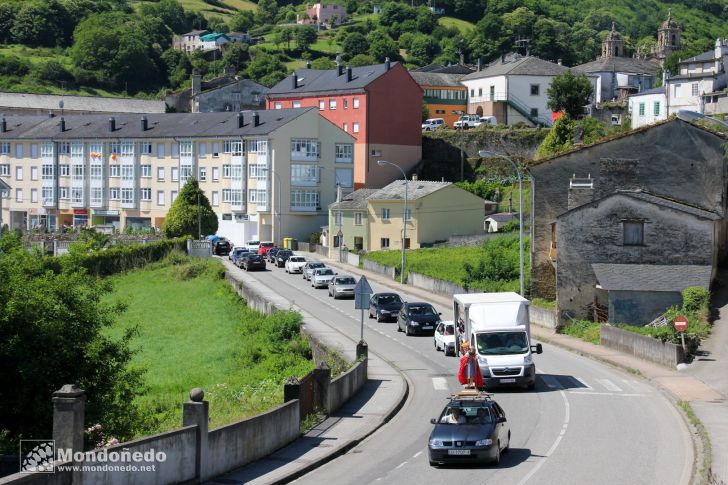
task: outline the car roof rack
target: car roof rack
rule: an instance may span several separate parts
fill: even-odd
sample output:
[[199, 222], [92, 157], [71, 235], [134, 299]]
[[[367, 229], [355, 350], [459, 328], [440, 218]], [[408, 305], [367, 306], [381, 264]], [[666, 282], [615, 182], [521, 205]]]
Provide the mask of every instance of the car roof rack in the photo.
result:
[[451, 395], [448, 399], [451, 401], [492, 401], [494, 395], [485, 391], [471, 390], [463, 390], [458, 392]]

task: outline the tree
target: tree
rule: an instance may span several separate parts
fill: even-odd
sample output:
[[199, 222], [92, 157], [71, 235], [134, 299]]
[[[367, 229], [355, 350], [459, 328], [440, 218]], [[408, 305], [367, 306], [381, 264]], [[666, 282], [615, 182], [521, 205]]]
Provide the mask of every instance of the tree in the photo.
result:
[[211, 207], [208, 199], [200, 188], [196, 178], [189, 178], [173, 203], [164, 221], [162, 230], [167, 237], [173, 237], [190, 236], [196, 239], [199, 235], [216, 234], [218, 227], [217, 217]]
[[439, 45], [435, 39], [431, 36], [423, 34], [418, 34], [413, 39], [408, 52], [408, 61], [421, 65], [428, 64], [439, 51]]
[[10, 2], [0, 3], [0, 43], [9, 43], [12, 39], [11, 30], [18, 12], [20, 6], [18, 3]]
[[575, 119], [582, 114], [584, 106], [588, 105], [593, 92], [593, 87], [590, 80], [586, 76], [582, 74], [575, 76], [570, 69], [563, 74], [554, 77], [547, 91], [548, 101], [547, 106], [553, 111], [564, 111], [570, 118]]
[[156, 3], [142, 3], [140, 6], [140, 11], [142, 15], [156, 17], [162, 20], [166, 26], [170, 28], [175, 34], [181, 34], [188, 31], [188, 24], [184, 9], [180, 3], [176, 0], [160, 0]]
[[11, 30], [12, 36], [16, 42], [34, 46], [61, 46], [66, 45], [70, 39], [70, 32], [67, 25], [73, 26], [73, 22], [69, 19], [66, 11], [61, 4], [55, 0], [39, 1], [25, 3], [16, 14]]
[[317, 34], [315, 28], [307, 25], [308, 26], [302, 26], [297, 28], [295, 34], [295, 39], [299, 49], [303, 51], [308, 49], [312, 44], [316, 42], [317, 38]]
[[223, 55], [223, 61], [224, 65], [234, 67], [238, 72], [243, 70], [249, 58], [248, 52], [249, 48], [247, 44], [235, 43], [225, 45], [227, 46]]
[[375, 62], [383, 62], [385, 58], [389, 57], [392, 61], [399, 58], [399, 50], [397, 46], [390, 36], [380, 31], [376, 31], [369, 35], [369, 55], [375, 59]]
[[254, 25], [255, 19], [253, 12], [249, 10], [244, 10], [237, 13], [229, 22], [229, 27], [232, 32], [246, 32], [250, 30]]
[[367, 54], [369, 47], [366, 38], [361, 33], [353, 32], [346, 36], [342, 46], [342, 56], [346, 61], [359, 54]]
[[359, 67], [363, 66], [372, 65], [376, 63], [375, 59], [371, 56], [366, 54], [358, 54], [350, 59], [348, 63], [349, 67]]
[[257, 6], [255, 14], [255, 20], [257, 24], [268, 25], [273, 24], [275, 20], [276, 16], [278, 12], [278, 5], [276, 0], [259, 0]]
[[328, 58], [324, 57], [320, 57], [312, 61], [312, 69], [324, 70], [335, 69], [335, 62]]
[[294, 36], [293, 28], [286, 26], [279, 26], [274, 29], [273, 36], [273, 42], [279, 46], [284, 43], [288, 44], [286, 50], [290, 50], [290, 43]]

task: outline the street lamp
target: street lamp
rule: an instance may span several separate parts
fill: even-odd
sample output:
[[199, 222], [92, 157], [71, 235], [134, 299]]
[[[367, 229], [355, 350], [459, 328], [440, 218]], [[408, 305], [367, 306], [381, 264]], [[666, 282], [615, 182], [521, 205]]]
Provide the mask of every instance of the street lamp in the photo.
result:
[[[282, 196], [281, 189], [281, 183], [279, 175], [274, 171], [276, 170], [271, 169], [271, 172], [274, 176], [277, 183], [278, 201], [278, 212], [277, 216], [278, 220], [278, 230], [279, 234], [278, 234], [280, 242], [280, 248], [283, 244], [282, 238], [281, 215], [281, 200]], [[275, 204], [273, 200], [271, 200], [271, 204]], [[275, 213], [275, 210], [272, 211]]]
[[519, 253], [520, 275], [520, 295], [524, 297], [524, 272], [523, 249], [523, 202], [522, 179], [521, 173], [516, 162], [509, 157], [489, 150], [479, 150], [479, 157], [497, 157], [509, 161], [515, 170], [519, 181]]
[[378, 160], [378, 166], [390, 165], [397, 168], [402, 173], [405, 185], [404, 209], [403, 214], [403, 223], [401, 249], [401, 264], [400, 283], [404, 285], [405, 255], [406, 227], [408, 215], [407, 211], [408, 191], [407, 177], [403, 169], [397, 164], [384, 160]]

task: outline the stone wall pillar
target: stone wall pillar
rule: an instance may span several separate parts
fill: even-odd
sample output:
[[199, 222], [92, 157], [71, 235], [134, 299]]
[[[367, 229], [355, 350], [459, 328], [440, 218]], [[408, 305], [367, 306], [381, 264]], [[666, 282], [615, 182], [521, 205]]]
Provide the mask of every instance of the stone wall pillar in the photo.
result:
[[315, 383], [315, 389], [314, 393], [315, 401], [315, 407], [324, 411], [327, 415], [330, 413], [329, 394], [329, 386], [331, 378], [331, 370], [325, 361], [321, 361], [319, 365], [312, 371]]
[[68, 384], [63, 386], [60, 390], [54, 392], [52, 397], [53, 409], [53, 429], [52, 434], [55, 444], [57, 450], [72, 450], [72, 452], [84, 452], [84, 446], [85, 392], [72, 384]]
[[183, 403], [183, 420], [182, 425], [185, 426], [197, 425], [196, 456], [196, 474], [198, 482], [202, 482], [210, 478], [208, 471], [209, 466], [208, 455], [208, 435], [209, 413], [209, 402], [204, 400], [204, 391], [200, 388], [193, 388], [190, 392], [190, 401]]

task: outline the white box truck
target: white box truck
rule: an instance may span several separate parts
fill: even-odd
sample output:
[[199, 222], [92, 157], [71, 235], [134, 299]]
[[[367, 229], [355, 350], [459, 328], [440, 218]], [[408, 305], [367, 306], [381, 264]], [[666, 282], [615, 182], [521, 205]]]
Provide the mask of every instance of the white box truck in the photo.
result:
[[532, 389], [535, 385], [535, 365], [532, 355], [543, 353], [541, 344], [531, 345], [530, 334], [529, 307], [530, 301], [513, 292], [501, 292], [497, 293], [476, 293], [453, 295], [453, 316], [462, 328], [460, 338], [456, 340], [459, 352], [461, 342], [468, 339], [476, 350], [479, 364], [486, 387], [506, 385], [512, 385]]

